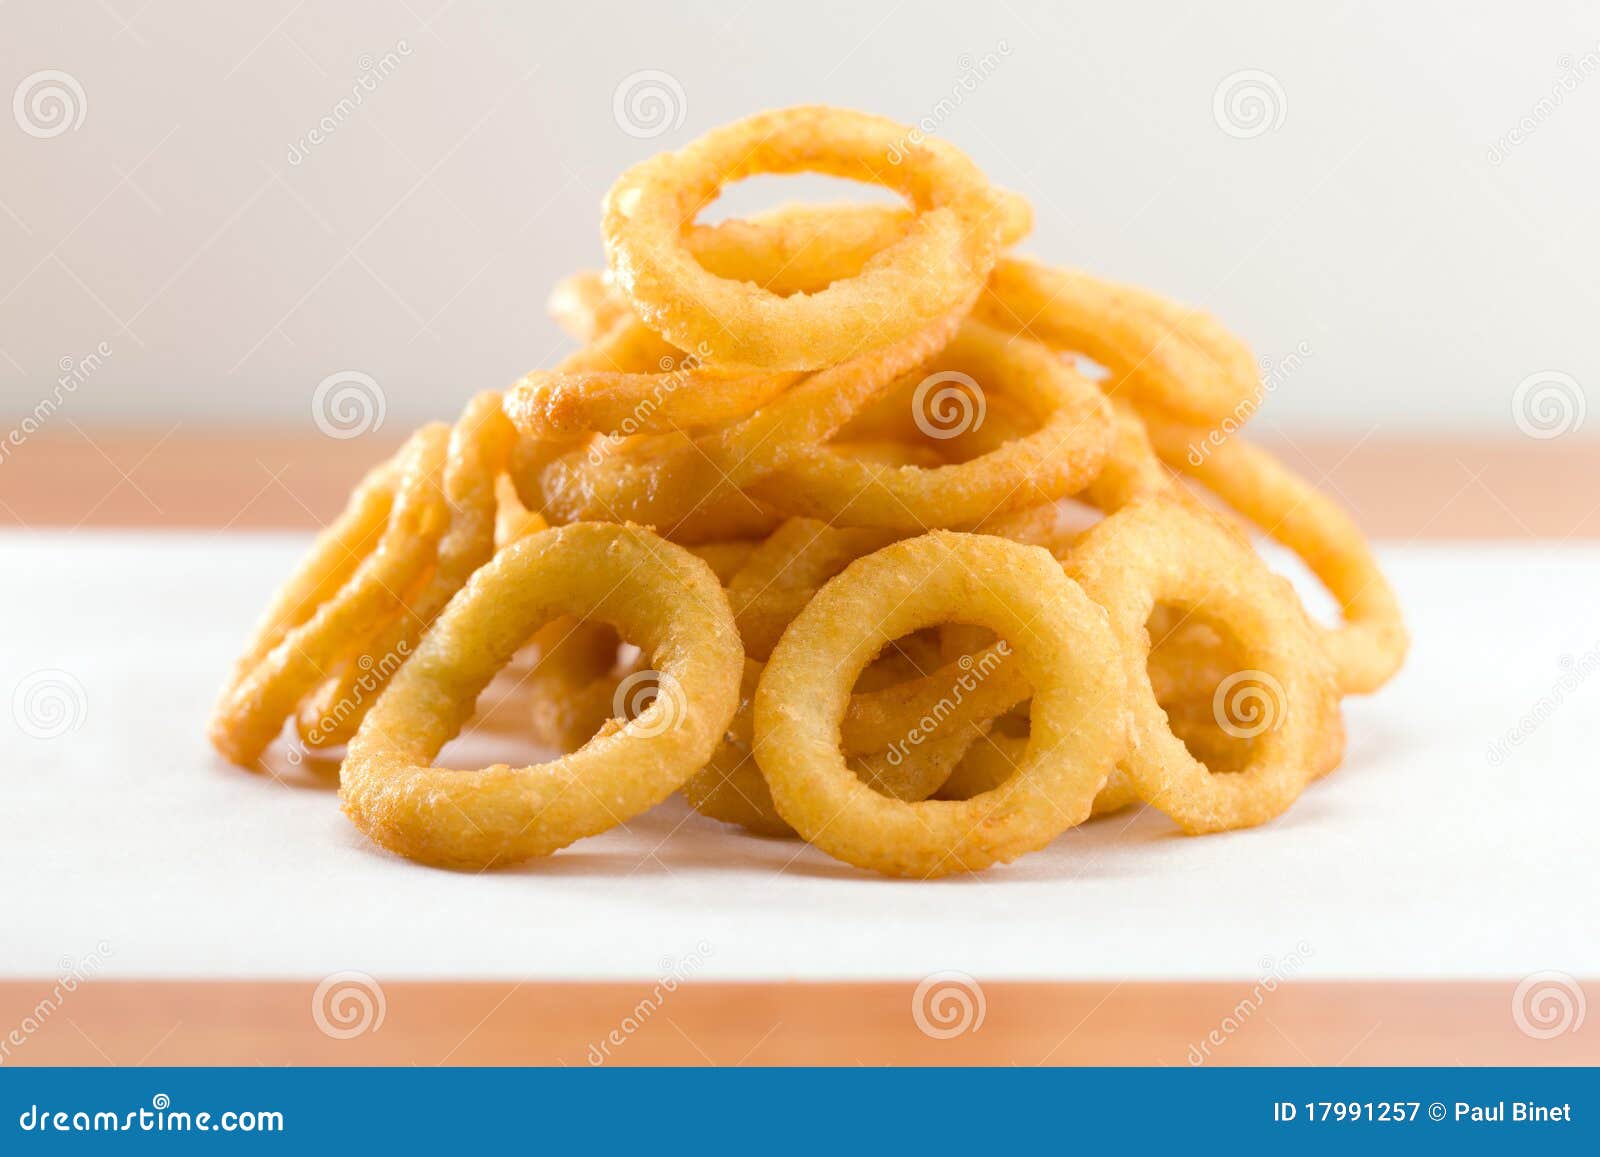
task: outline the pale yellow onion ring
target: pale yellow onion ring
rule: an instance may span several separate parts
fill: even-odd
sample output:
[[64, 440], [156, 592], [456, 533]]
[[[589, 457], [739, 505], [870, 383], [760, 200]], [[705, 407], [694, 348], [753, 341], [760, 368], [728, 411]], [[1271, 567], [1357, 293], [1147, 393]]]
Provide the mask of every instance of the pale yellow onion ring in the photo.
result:
[[894, 535], [871, 528], [857, 529], [836, 528], [812, 519], [788, 519], [758, 546], [728, 584], [728, 595], [748, 656], [765, 662], [786, 626], [822, 585], [856, 559], [888, 544]]
[[1001, 258], [975, 311], [977, 317], [1008, 331], [1023, 332], [1056, 349], [1087, 355], [1111, 372], [1103, 387], [1112, 398], [1125, 397], [1143, 409], [1150, 408], [1183, 421], [1206, 424], [1234, 413], [1259, 391], [1259, 369], [1248, 347], [1211, 316], [1140, 289], [1104, 281], [1078, 271], [1057, 269], [1016, 258]]
[[252, 766], [305, 696], [315, 690], [354, 640], [364, 639], [400, 611], [405, 596], [434, 561], [438, 541], [449, 525], [449, 512], [441, 484], [450, 427], [435, 423], [416, 432], [408, 443], [392, 509], [379, 542], [335, 593], [319, 604], [313, 614], [284, 633], [279, 641], [246, 671], [236, 673], [224, 689], [212, 715], [208, 736], [219, 752], [239, 766]]
[[[521, 501], [553, 522], [594, 521], [631, 522], [651, 526], [669, 541], [693, 543], [765, 536], [784, 520], [781, 514], [733, 487], [720, 486], [696, 499], [687, 490], [669, 489], [666, 499], [656, 499], [649, 488], [659, 477], [673, 487], [670, 462], [693, 456], [692, 441], [686, 434], [643, 435], [612, 445], [602, 438], [580, 445], [518, 438], [507, 467]], [[602, 472], [599, 467], [612, 455], [624, 455], [624, 461]]]
[[968, 426], [982, 419], [989, 394], [1010, 399], [1031, 410], [1037, 429], [970, 460], [931, 468], [889, 465], [841, 456], [825, 445], [797, 445], [789, 451], [782, 469], [750, 486], [752, 494], [788, 512], [844, 525], [868, 525], [906, 532], [971, 525], [998, 514], [1053, 501], [1081, 490], [1100, 473], [1111, 444], [1111, 409], [1096, 389], [1042, 345], [969, 320], [931, 364], [914, 400], [921, 423], [938, 431], [945, 390], [959, 412], [953, 419]]
[[1113, 399], [1112, 404], [1114, 431], [1111, 449], [1100, 473], [1084, 490], [1083, 499], [1105, 513], [1112, 513], [1133, 500], [1174, 493], [1174, 483], [1155, 452], [1145, 423], [1137, 411], [1125, 400]]
[[[829, 204], [790, 204], [745, 218], [729, 219], [713, 225], [693, 225], [686, 236], [689, 250], [709, 272], [726, 280], [752, 281], [778, 295], [819, 292], [835, 282], [857, 276], [870, 259], [904, 237], [914, 223], [917, 215], [904, 205], [845, 203]], [[1008, 190], [994, 189], [1001, 208], [999, 242], [1002, 247], [1014, 244], [1032, 230], [1032, 208], [1024, 197]]]
[[[706, 817], [745, 828], [757, 835], [792, 838], [798, 833], [778, 813], [765, 780], [750, 749], [738, 740], [727, 739], [721, 744], [709, 763], [683, 786], [684, 796], [695, 810]], [[848, 768], [865, 784], [884, 797], [909, 802], [922, 801], [935, 795], [969, 751], [980, 741], [987, 726], [968, 725], [947, 730], [891, 759], [888, 752], [848, 756]]]
[[[1333, 673], [1291, 585], [1269, 571], [1247, 544], [1216, 518], [1190, 505], [1165, 498], [1131, 503], [1079, 537], [1066, 568], [1108, 612], [1126, 664], [1133, 741], [1122, 767], [1143, 798], [1195, 834], [1264, 824], [1290, 807], [1311, 779], [1338, 700]], [[1227, 628], [1239, 642], [1244, 663], [1230, 698], [1219, 697], [1219, 724], [1226, 720], [1242, 731], [1259, 728], [1246, 767], [1217, 775], [1195, 759], [1172, 731], [1149, 680], [1147, 624], [1156, 605], [1172, 603]]]
[[614, 714], [615, 689], [621, 676], [617, 672], [621, 641], [615, 629], [607, 623], [564, 616], [542, 626], [532, 637], [525, 651], [531, 667], [521, 679], [532, 701], [529, 721], [532, 739], [541, 746], [565, 753], [577, 750], [590, 740]]
[[493, 555], [499, 503], [497, 489], [513, 437], [513, 430], [501, 411], [500, 394], [488, 390], [471, 399], [453, 428], [443, 472], [443, 493], [449, 508], [449, 525], [439, 542], [433, 569], [422, 589], [406, 601], [390, 623], [362, 641], [334, 667], [333, 675], [316, 694], [304, 701], [296, 724], [303, 742], [310, 748], [346, 742], [352, 736], [381, 689], [415, 647], [418, 639], [470, 576]]
[[[689, 227], [686, 247], [709, 272], [727, 280], [751, 281], [776, 294], [815, 293], [837, 281], [855, 277], [875, 254], [904, 237], [916, 214], [902, 205], [845, 202], [821, 204], [790, 204], [742, 218]], [[625, 295], [611, 285], [607, 273], [583, 270], [559, 281], [548, 298], [548, 312], [572, 337], [587, 343], [600, 337], [626, 316], [636, 318]], [[996, 189], [1001, 201], [1000, 245], [1013, 245], [1033, 229], [1032, 207], [1024, 197], [1009, 190]]]
[[[1238, 772], [1248, 768], [1257, 739], [1232, 733], [1217, 723], [1214, 687], [1199, 694], [1178, 701], [1161, 704], [1170, 728], [1192, 754], [1215, 774]], [[1346, 733], [1342, 714], [1337, 708], [1329, 713], [1325, 730], [1312, 750], [1311, 771], [1313, 778], [1320, 778], [1337, 769], [1345, 753]]]
[[[724, 739], [710, 761], [685, 784], [683, 794], [694, 809], [709, 818], [738, 825], [759, 835], [793, 837], [796, 832], [777, 812], [766, 783], [749, 747], [753, 741], [753, 697], [764, 666], [747, 658], [741, 685], [741, 703]], [[937, 731], [910, 743], [907, 732], [902, 728], [894, 746], [865, 753], [847, 752], [849, 768], [863, 781], [885, 796], [908, 801], [927, 799], [945, 782], [970, 746], [988, 730], [989, 723], [949, 722]], [[867, 676], [883, 664], [882, 655], [857, 680], [858, 687], [867, 682]]]
[[[991, 537], [936, 532], [892, 545], [856, 562], [824, 587], [784, 633], [761, 679], [755, 702], [755, 750], [780, 814], [806, 838], [837, 859], [890, 874], [923, 877], [980, 869], [1036, 849], [1088, 816], [1092, 802], [1126, 747], [1124, 663], [1103, 614], [1046, 551]], [[1007, 641], [1033, 693], [1033, 727], [1019, 773], [997, 788], [968, 801], [903, 803], [876, 794], [850, 771], [839, 748], [840, 727], [855, 676], [884, 642], [920, 628], [956, 619], [988, 627]]]
[[[658, 155], [626, 171], [606, 196], [603, 232], [612, 275], [644, 321], [684, 350], [705, 347], [716, 361], [776, 370], [815, 370], [847, 360], [865, 348], [904, 339], [972, 297], [993, 267], [1004, 213], [999, 196], [968, 158], [938, 138], [904, 146], [902, 164], [889, 163], [890, 151], [903, 144], [908, 130], [887, 119], [813, 105], [763, 113], [712, 131], [677, 152]], [[795, 173], [803, 170], [882, 184], [904, 195], [918, 213], [904, 236], [870, 258], [859, 274], [813, 294], [784, 296], [748, 283], [710, 274], [685, 244], [685, 229], [727, 183], [760, 173]]]
[[[622, 640], [608, 624], [563, 618], [554, 621], [537, 631], [526, 652], [532, 664], [522, 680], [533, 701], [531, 721], [533, 739], [541, 745], [564, 753], [579, 749], [611, 718], [629, 718], [634, 694], [618, 694], [624, 682], [645, 668], [642, 654], [625, 663], [619, 660]], [[744, 563], [757, 543], [732, 541], [701, 544], [685, 548], [709, 565], [723, 585]]]
[[526, 534], [546, 529], [548, 525], [540, 515], [527, 509], [520, 499], [509, 475], [502, 473], [496, 480], [497, 511], [494, 538], [497, 549]]
[[[1027, 733], [1025, 729], [1019, 733], [1003, 730], [997, 724], [984, 738], [971, 744], [934, 798], [945, 800], [965, 800], [994, 789], [1015, 773], [1020, 764], [1027, 745]], [[1090, 818], [1097, 818], [1119, 812], [1139, 802], [1138, 795], [1130, 781], [1120, 769], [1113, 771], [1092, 804]]]
[[596, 340], [625, 318], [634, 316], [626, 300], [609, 285], [604, 274], [598, 271], [585, 270], [570, 275], [557, 282], [547, 298], [547, 311], [562, 329], [578, 341], [586, 343]]
[[[741, 658], [737, 633], [723, 591], [705, 562], [639, 528], [587, 523], [520, 538], [482, 569], [447, 609], [371, 711], [351, 744], [340, 774], [345, 813], [374, 841], [409, 858], [444, 867], [487, 867], [541, 856], [614, 826], [665, 799], [709, 759], [737, 706]], [[476, 698], [535, 629], [561, 614], [604, 620], [640, 646], [660, 675], [664, 690], [644, 712], [628, 723], [607, 729], [575, 753], [539, 766], [458, 771], [428, 765], [471, 716]]]
[[[543, 514], [555, 522], [607, 519], [654, 525], [669, 537], [692, 541], [714, 538], [751, 537], [763, 532], [753, 529], [772, 508], [744, 494], [739, 487], [780, 467], [789, 449], [828, 437], [860, 407], [904, 373], [938, 352], [952, 337], [960, 318], [955, 313], [905, 340], [805, 378], [770, 405], [743, 420], [694, 438], [681, 434], [642, 435], [609, 446], [599, 440], [570, 450], [559, 446], [545, 462], [542, 449], [532, 452], [532, 491]], [[519, 480], [519, 492], [528, 503], [531, 491]]]
[[369, 471], [355, 487], [339, 517], [320, 533], [289, 579], [281, 585], [260, 617], [251, 638], [235, 663], [228, 685], [236, 686], [296, 627], [305, 622], [346, 583], [364, 559], [370, 555], [390, 517], [406, 451], [402, 451]]
[[877, 346], [846, 361], [807, 376], [766, 407], [699, 440], [697, 448], [706, 459], [734, 485], [744, 485], [779, 469], [791, 450], [825, 440], [850, 420], [859, 409], [894, 384], [898, 378], [939, 354], [957, 333], [966, 310], [965, 305], [904, 339], [888, 345]]
[[536, 371], [523, 376], [506, 393], [506, 412], [523, 436], [548, 439], [568, 439], [592, 433], [625, 436], [691, 428], [740, 419], [774, 400], [798, 380], [799, 375], [734, 371], [701, 366], [693, 361], [663, 361], [660, 372], [632, 373], [609, 371]]
[[1359, 694], [1374, 692], [1391, 678], [1403, 662], [1410, 643], [1396, 595], [1378, 565], [1365, 538], [1348, 514], [1267, 452], [1235, 435], [1214, 446], [1204, 432], [1156, 424], [1150, 428], [1158, 450], [1171, 467], [1189, 476], [1268, 535], [1297, 554], [1339, 604], [1344, 621], [1337, 628], [1318, 628], [1322, 644], [1332, 659], [1343, 692]]

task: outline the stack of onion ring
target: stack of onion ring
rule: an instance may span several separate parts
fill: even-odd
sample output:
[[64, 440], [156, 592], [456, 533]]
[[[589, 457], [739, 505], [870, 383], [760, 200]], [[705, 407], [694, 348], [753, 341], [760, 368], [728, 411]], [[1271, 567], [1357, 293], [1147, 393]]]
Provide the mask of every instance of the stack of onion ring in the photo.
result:
[[[222, 692], [209, 733], [228, 759], [253, 767], [292, 720], [291, 753], [345, 744], [340, 789], [346, 814], [377, 844], [426, 864], [478, 869], [549, 854], [682, 793], [694, 810], [762, 837], [803, 839], [846, 863], [889, 874], [928, 878], [1014, 860], [1089, 819], [1148, 804], [1193, 834], [1249, 827], [1277, 817], [1345, 755], [1341, 696], [1376, 692], [1401, 666], [1408, 643], [1397, 600], [1354, 522], [1328, 498], [1237, 433], [1262, 396], [1251, 351], [1214, 318], [1151, 292], [1010, 254], [1033, 223], [1027, 200], [993, 186], [960, 150], [876, 116], [803, 106], [753, 116], [630, 168], [604, 200], [605, 272], [578, 272], [555, 286], [549, 310], [580, 346], [559, 364], [472, 399], [454, 426], [427, 425], [366, 478], [269, 606]], [[452, 770], [433, 765], [500, 671], [527, 693], [526, 736], [554, 757], [532, 766]], [[804, 172], [856, 179], [899, 193], [905, 204], [798, 205], [709, 225], [697, 219], [726, 185], [753, 175]], [[1341, 607], [1342, 622], [1321, 626], [1250, 543], [1256, 532], [1295, 552]]]

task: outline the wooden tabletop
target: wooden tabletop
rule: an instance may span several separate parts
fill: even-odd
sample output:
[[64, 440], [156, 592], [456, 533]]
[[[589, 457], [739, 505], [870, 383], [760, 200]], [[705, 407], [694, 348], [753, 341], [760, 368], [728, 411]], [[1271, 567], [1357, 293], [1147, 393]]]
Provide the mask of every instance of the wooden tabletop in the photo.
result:
[[[314, 1013], [318, 977], [295, 982], [143, 981], [74, 983], [63, 993], [60, 977], [0, 982], [0, 1049], [0, 1062], [14, 1064], [356, 1063], [369, 1064], [945, 1064], [1600, 1064], [1600, 1019], [1552, 1036], [1529, 1030], [1513, 1009], [1519, 977], [1467, 983], [1285, 982], [1264, 995], [1253, 982], [981, 984], [982, 1019], [951, 1037], [925, 1032], [913, 1010], [917, 981], [858, 984], [684, 984], [663, 996], [648, 983], [390, 983], [381, 992], [382, 1015], [350, 1035]], [[312, 527], [333, 516], [350, 486], [393, 442], [201, 433], [187, 428], [149, 435], [72, 433], [34, 439], [0, 460], [0, 523], [42, 530], [105, 527], [243, 529]], [[1600, 537], [1600, 445], [1575, 442], [1397, 442], [1374, 439], [1276, 442], [1283, 457], [1343, 500], [1370, 534], [1387, 539], [1589, 539]]]
[[[42, 433], [0, 460], [0, 523], [42, 528], [90, 526], [245, 529], [307, 527], [323, 523], [337, 512], [350, 486], [397, 444], [376, 435], [348, 440], [299, 435], [246, 437], [181, 428], [148, 434]], [[1572, 439], [1425, 442], [1370, 439], [1263, 439], [1288, 463], [1344, 502], [1371, 536], [1396, 539], [1501, 538], [1600, 538], [1600, 443]]]
[[1257, 982], [1175, 983], [984, 983], [946, 1023], [917, 1016], [917, 977], [903, 983], [747, 984], [688, 982], [669, 992], [651, 983], [386, 983], [362, 1005], [352, 1000], [341, 1023], [317, 1014], [318, 977], [299, 982], [89, 982], [42, 1010], [53, 981], [0, 983], [0, 1030], [34, 1021], [38, 1027], [1, 1055], [5, 1064], [322, 1064], [773, 1065], [777, 1064], [1192, 1065], [1593, 1064], [1600, 1060], [1600, 1024], [1545, 1036], [1522, 1031], [1512, 1008], [1517, 981], [1477, 983], [1286, 982], [1268, 991]]

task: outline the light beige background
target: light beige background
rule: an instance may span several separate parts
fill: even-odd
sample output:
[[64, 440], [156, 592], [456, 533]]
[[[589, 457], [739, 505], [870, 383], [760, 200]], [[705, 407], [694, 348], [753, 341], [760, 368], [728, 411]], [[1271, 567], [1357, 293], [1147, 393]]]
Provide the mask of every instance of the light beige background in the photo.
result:
[[[0, 290], [0, 426], [13, 427], [53, 397], [45, 424], [315, 428], [318, 383], [348, 369], [376, 382], [386, 426], [451, 415], [466, 392], [499, 385], [564, 348], [542, 305], [547, 286], [566, 270], [598, 263], [597, 203], [614, 174], [634, 160], [750, 110], [824, 100], [931, 123], [1038, 206], [1037, 254], [1150, 285], [1215, 310], [1272, 362], [1307, 349], [1258, 422], [1290, 431], [1595, 435], [1600, 401], [1600, 230], [1593, 204], [1600, 167], [1600, 9], [1592, 4], [1238, 4], [850, 3], [538, 4], [149, 0], [7, 0], [0, 16]], [[813, 186], [770, 182], [729, 200], [745, 209]], [[630, 83], [665, 95], [662, 106], [615, 107]], [[386, 71], [354, 107], [339, 108], [372, 70]], [[67, 98], [64, 109], [29, 99], [52, 84]], [[62, 389], [62, 365], [93, 369]], [[334, 126], [317, 145], [304, 139], [326, 117]], [[36, 73], [64, 71], [78, 88]]]

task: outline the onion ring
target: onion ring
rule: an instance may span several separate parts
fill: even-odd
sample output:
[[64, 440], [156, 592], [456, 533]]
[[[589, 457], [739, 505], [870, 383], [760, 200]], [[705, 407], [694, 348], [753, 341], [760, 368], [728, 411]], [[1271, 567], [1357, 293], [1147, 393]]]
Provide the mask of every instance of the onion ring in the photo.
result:
[[[521, 539], [495, 557], [448, 607], [363, 723], [341, 768], [341, 797], [348, 816], [375, 842], [410, 858], [442, 867], [487, 867], [541, 856], [622, 822], [666, 798], [709, 759], [737, 706], [740, 662], [737, 632], [722, 589], [705, 563], [640, 528], [591, 524], [565, 527]], [[501, 764], [472, 773], [427, 766], [470, 715], [478, 695], [534, 629], [562, 614], [609, 621], [650, 655], [665, 688], [635, 720], [600, 734], [577, 752], [546, 764], [514, 769]]]
[[918, 424], [936, 428], [940, 417], [932, 411], [948, 398], [962, 410], [957, 420], [968, 426], [981, 420], [988, 393], [1014, 400], [1032, 409], [1037, 428], [974, 459], [929, 469], [893, 466], [840, 455], [825, 445], [800, 444], [790, 449], [782, 469], [750, 486], [751, 493], [790, 513], [847, 525], [877, 526], [906, 532], [972, 525], [990, 516], [1053, 501], [1082, 489], [1102, 471], [1113, 435], [1110, 408], [1096, 389], [1043, 346], [1024, 338], [1009, 338], [993, 328], [969, 321], [935, 360], [913, 399]]
[[[669, 537], [692, 540], [686, 526], [697, 527], [695, 539], [757, 536], [752, 530], [771, 508], [744, 494], [740, 487], [779, 468], [790, 449], [827, 438], [861, 406], [903, 374], [937, 353], [952, 338], [960, 318], [954, 314], [894, 345], [874, 349], [850, 361], [806, 377], [772, 403], [743, 420], [694, 438], [681, 434], [642, 435], [600, 451], [596, 444], [557, 452], [548, 460], [535, 463], [534, 493], [542, 498], [541, 512], [554, 522], [597, 520], [631, 521], [661, 527]], [[519, 491], [527, 503], [531, 493], [520, 480]]]
[[339, 591], [371, 551], [390, 516], [406, 450], [372, 469], [354, 488], [341, 515], [318, 535], [309, 552], [272, 598], [235, 665], [222, 698], [226, 698], [283, 639]]
[[496, 549], [527, 534], [545, 529], [549, 526], [541, 516], [527, 509], [521, 501], [509, 476], [503, 473], [496, 479], [497, 510], [494, 538]]
[[[1045, 551], [990, 537], [937, 532], [891, 545], [853, 564], [821, 590], [784, 633], [761, 679], [755, 701], [755, 751], [780, 814], [806, 838], [838, 859], [889, 874], [925, 877], [985, 867], [1038, 848], [1089, 814], [1092, 802], [1126, 748], [1123, 663], [1103, 613]], [[988, 627], [1008, 641], [1033, 692], [1033, 727], [1019, 772], [1004, 784], [969, 801], [904, 803], [876, 794], [850, 771], [839, 749], [840, 727], [855, 676], [885, 641], [954, 617]]]
[[827, 581], [856, 559], [886, 545], [894, 536], [881, 530], [836, 528], [811, 519], [788, 519], [752, 552], [744, 567], [728, 582], [728, 595], [748, 656], [764, 662], [791, 621]]
[[1103, 281], [1081, 272], [1055, 269], [1022, 259], [1001, 258], [974, 312], [979, 318], [1008, 331], [1026, 333], [1054, 349], [1087, 355], [1111, 372], [1103, 387], [1111, 397], [1126, 397], [1142, 409], [1149, 408], [1190, 423], [1209, 424], [1231, 414], [1259, 389], [1259, 369], [1248, 347], [1209, 315], [1143, 290]]
[[[538, 630], [529, 644], [531, 668], [523, 678], [533, 700], [531, 723], [534, 742], [567, 754], [586, 744], [611, 718], [628, 718], [627, 703], [619, 702], [619, 687], [645, 669], [642, 654], [625, 663], [619, 663], [622, 640], [610, 625], [563, 617]], [[757, 545], [751, 542], [716, 542], [685, 548], [709, 566], [724, 585]]]
[[603, 273], [596, 271], [580, 271], [558, 281], [547, 298], [547, 312], [568, 335], [583, 343], [592, 342], [605, 334], [626, 318], [636, 318], [625, 298], [612, 289]]
[[[747, 659], [741, 687], [741, 703], [726, 736], [708, 764], [686, 783], [682, 792], [692, 807], [703, 815], [765, 836], [794, 837], [796, 831], [778, 814], [765, 780], [750, 750], [753, 739], [753, 699], [764, 665]], [[947, 722], [937, 731], [913, 743], [903, 739], [895, 746], [863, 754], [846, 752], [849, 769], [864, 783], [884, 796], [909, 802], [928, 798], [947, 780], [970, 746], [989, 729], [987, 721], [980, 724]], [[884, 661], [882, 656], [858, 679], [858, 685]]]
[[[693, 225], [688, 232], [687, 248], [707, 271], [729, 281], [751, 281], [780, 296], [820, 292], [835, 282], [856, 277], [874, 256], [905, 237], [917, 219], [915, 213], [903, 205], [841, 203], [786, 205], [742, 219], [731, 219], [712, 225]], [[999, 244], [1004, 248], [1018, 242], [1032, 230], [1032, 209], [1025, 198], [1009, 190], [993, 189], [1000, 202]]]
[[1403, 663], [1410, 642], [1395, 593], [1374, 559], [1370, 545], [1347, 513], [1264, 450], [1235, 436], [1201, 454], [1192, 450], [1205, 435], [1155, 423], [1150, 431], [1165, 462], [1186, 474], [1272, 538], [1296, 553], [1340, 605], [1344, 623], [1333, 629], [1318, 627], [1320, 638], [1337, 671], [1341, 689], [1348, 694], [1369, 694], [1387, 682]]
[[416, 596], [408, 599], [393, 620], [361, 643], [357, 652], [345, 655], [321, 690], [303, 702], [297, 724], [303, 743], [312, 748], [345, 742], [353, 735], [381, 689], [451, 598], [494, 553], [498, 508], [497, 481], [501, 476], [514, 432], [501, 411], [500, 394], [485, 391], [472, 399], [453, 428], [443, 472], [444, 497], [449, 506], [449, 525], [438, 544], [437, 557], [427, 582]]
[[659, 373], [537, 371], [520, 378], [506, 393], [506, 411], [521, 433], [533, 438], [564, 439], [596, 432], [613, 436], [663, 432], [736, 420], [771, 402], [798, 380], [798, 374], [766, 374], [704, 367], [691, 354], [681, 359], [664, 358]]
[[[780, 296], [819, 292], [836, 282], [857, 276], [873, 256], [904, 237], [916, 217], [906, 206], [844, 202], [828, 204], [790, 204], [742, 218], [690, 226], [685, 240], [689, 251], [709, 273], [730, 281], [750, 281]], [[626, 296], [611, 285], [608, 274], [583, 270], [559, 281], [548, 298], [548, 313], [578, 341], [592, 342], [625, 318], [637, 318]], [[1007, 248], [1028, 235], [1033, 225], [1032, 207], [1024, 197], [1009, 190], [996, 189], [1001, 204], [1000, 245]]]
[[[603, 232], [612, 275], [646, 323], [683, 349], [707, 348], [715, 361], [775, 370], [815, 370], [850, 359], [864, 348], [904, 339], [971, 298], [993, 267], [1005, 214], [1000, 197], [967, 157], [936, 138], [905, 149], [901, 165], [884, 161], [905, 130], [890, 120], [813, 105], [760, 114], [710, 132], [676, 153], [660, 154], [626, 171], [606, 196]], [[817, 172], [885, 185], [904, 195], [918, 212], [904, 236], [870, 258], [859, 274], [813, 294], [783, 296], [747, 282], [726, 279], [709, 272], [684, 245], [685, 228], [726, 183], [759, 173], [790, 173]]]
[[[982, 740], [972, 743], [934, 798], [958, 801], [969, 799], [998, 787], [1014, 774], [1020, 765], [1027, 745], [1027, 733], [1006, 731], [997, 726]], [[1095, 797], [1091, 807], [1090, 818], [1098, 818], [1121, 811], [1140, 801], [1132, 783], [1120, 769], [1112, 770], [1105, 785]]]
[[317, 687], [343, 655], [402, 610], [404, 598], [434, 561], [437, 543], [449, 524], [449, 510], [440, 482], [449, 436], [449, 426], [433, 423], [414, 434], [401, 455], [404, 463], [385, 530], [376, 545], [332, 596], [319, 604], [311, 615], [286, 632], [266, 654], [228, 682], [214, 710], [209, 731], [214, 747], [239, 766], [252, 766], [303, 698]]
[[[1291, 585], [1269, 571], [1247, 544], [1215, 517], [1186, 503], [1160, 498], [1132, 503], [1086, 532], [1074, 546], [1066, 568], [1108, 612], [1125, 657], [1133, 739], [1122, 767], [1142, 796], [1192, 834], [1252, 826], [1270, 820], [1289, 808], [1314, 775], [1318, 749], [1337, 710], [1337, 690], [1331, 669]], [[1226, 626], [1238, 640], [1251, 667], [1238, 672], [1226, 706], [1219, 691], [1218, 718], [1255, 737], [1246, 765], [1234, 772], [1216, 775], [1194, 758], [1174, 734], [1150, 684], [1146, 625], [1157, 603], [1176, 604]]]
[[[765, 536], [784, 520], [782, 515], [736, 488], [724, 485], [696, 496], [691, 485], [679, 485], [674, 467], [701, 459], [686, 434], [643, 435], [608, 447], [603, 438], [580, 446], [525, 438], [517, 440], [508, 468], [521, 500], [554, 523], [581, 521], [618, 521], [649, 525], [668, 540], [688, 544]], [[659, 481], [667, 488], [659, 494], [650, 489]]]
[[530, 717], [531, 736], [537, 744], [567, 754], [585, 745], [614, 714], [615, 689], [622, 677], [617, 671], [621, 641], [614, 628], [607, 623], [564, 616], [544, 625], [532, 637], [527, 648], [532, 666], [522, 678], [533, 702]]

